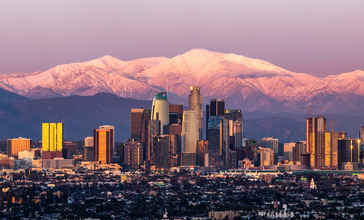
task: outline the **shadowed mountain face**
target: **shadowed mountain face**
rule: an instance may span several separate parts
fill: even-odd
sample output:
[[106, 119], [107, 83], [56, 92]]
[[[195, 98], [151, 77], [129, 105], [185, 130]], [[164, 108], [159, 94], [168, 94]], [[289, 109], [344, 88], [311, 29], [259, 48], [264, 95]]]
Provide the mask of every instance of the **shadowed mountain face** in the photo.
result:
[[24, 97], [12, 92], [10, 92], [6, 90], [0, 88], [0, 102], [6, 102], [17, 101], [28, 100], [28, 98]]
[[211, 98], [226, 99], [226, 107], [250, 111], [261, 110], [269, 112], [294, 112], [298, 114], [303, 113], [302, 107], [309, 105], [327, 107], [320, 112], [331, 113], [339, 113], [352, 112], [359, 113], [364, 106], [364, 72], [360, 70], [324, 78], [319, 78], [303, 73], [295, 73], [276, 66], [268, 62], [233, 54], [226, 54], [199, 49], [195, 49], [172, 58], [158, 57], [146, 58], [129, 61], [122, 61], [109, 56], [105, 56], [88, 62], [65, 64], [54, 67], [46, 71], [26, 74], [0, 74], [0, 88], [34, 99], [67, 96], [73, 95], [90, 96], [101, 92], [114, 94], [120, 97], [144, 100], [150, 100], [155, 93], [166, 90], [168, 83], [170, 102], [187, 105], [189, 90], [190, 86], [200, 85], [204, 104], [208, 103]]
[[46, 122], [64, 122], [65, 139], [72, 140], [81, 140], [87, 136], [93, 136], [93, 130], [102, 125], [110, 124], [115, 126], [117, 140], [126, 140], [130, 135], [130, 109], [142, 107], [151, 108], [151, 102], [132, 99], [127, 99], [121, 98], [115, 95], [105, 94], [97, 94], [93, 96], [73, 96], [56, 98], [32, 100], [26, 101], [7, 103], [0, 103], [0, 121], [3, 129], [0, 132], [0, 139], [12, 138], [21, 136], [33, 138], [35, 140], [41, 140], [41, 123]]
[[[130, 137], [130, 109], [142, 107], [147, 108], [151, 108], [151, 101], [144, 101], [122, 98], [112, 94], [101, 93], [93, 96], [74, 96], [32, 100], [25, 100], [6, 102], [0, 102], [0, 140], [18, 137], [26, 137], [36, 140], [41, 140], [41, 123], [48, 122], [64, 122], [65, 140], [83, 140], [84, 137], [93, 135], [93, 129], [97, 128], [101, 125], [106, 125], [110, 124], [115, 126], [115, 139], [118, 141], [123, 141]], [[251, 139], [258, 139], [268, 136], [273, 136], [279, 139], [280, 142], [299, 141], [305, 139], [305, 120], [308, 114], [273, 113], [258, 111], [251, 112], [243, 112], [244, 124], [244, 135]], [[358, 133], [359, 125], [364, 124], [364, 119], [363, 114], [356, 116], [348, 116], [337, 114], [324, 114], [328, 122], [332, 120], [340, 121], [336, 124], [335, 131], [343, 130], [347, 132], [349, 137], [357, 137]]]

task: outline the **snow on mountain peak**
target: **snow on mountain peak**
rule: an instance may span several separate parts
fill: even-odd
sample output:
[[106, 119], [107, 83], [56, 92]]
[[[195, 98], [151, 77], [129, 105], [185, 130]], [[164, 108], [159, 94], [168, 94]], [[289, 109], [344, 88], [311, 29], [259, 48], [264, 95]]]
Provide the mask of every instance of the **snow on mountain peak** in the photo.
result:
[[[205, 65], [213, 70], [205, 70], [212, 75], [215, 75], [214, 72], [221, 76], [222, 72], [220, 71], [225, 71], [229, 74], [222, 74], [227, 76], [234, 77], [247, 75], [249, 77], [255, 75], [255, 77], [262, 75], [267, 76], [267, 74], [272, 75], [283, 75], [281, 74], [290, 75], [294, 73], [284, 69], [276, 66], [268, 62], [259, 59], [255, 59], [232, 53], [227, 54], [218, 52], [214, 52], [203, 49], [193, 49], [181, 55], [177, 56], [171, 59], [182, 57], [191, 64], [196, 62], [200, 70], [202, 64], [208, 64], [210, 61], [209, 65]], [[206, 73], [202, 75], [206, 78]]]
[[327, 80], [343, 81], [344, 80], [357, 80], [364, 81], [364, 71], [360, 70], [355, 70], [357, 71], [348, 72], [337, 75], [331, 75], [325, 78]]
[[27, 74], [10, 74], [0, 75], [0, 87], [31, 98], [38, 98], [58, 95], [67, 96], [71, 94], [84, 95], [91, 95], [101, 92], [108, 92], [124, 97], [131, 97], [141, 99], [150, 99], [152, 94], [165, 89], [169, 81], [169, 92], [180, 101], [186, 99], [191, 85], [200, 85], [205, 101], [211, 98], [230, 98], [235, 103], [243, 103], [242, 106], [249, 106], [249, 99], [255, 108], [264, 102], [265, 104], [280, 105], [290, 108], [294, 106], [302, 106], [316, 97], [330, 97], [334, 95], [351, 93], [364, 97], [364, 72], [360, 70], [335, 76], [330, 76], [323, 79], [302, 73], [295, 73], [276, 66], [266, 61], [251, 58], [231, 53], [227, 54], [200, 49], [194, 49], [172, 58], [158, 57], [144, 58], [127, 61], [123, 61], [108, 55], [90, 61], [59, 65], [43, 72]]
[[105, 56], [86, 62], [85, 62], [82, 64], [94, 66], [104, 69], [115, 68], [115, 69], [120, 68], [124, 65], [125, 65], [125, 61], [123, 61], [108, 55], [105, 55]]

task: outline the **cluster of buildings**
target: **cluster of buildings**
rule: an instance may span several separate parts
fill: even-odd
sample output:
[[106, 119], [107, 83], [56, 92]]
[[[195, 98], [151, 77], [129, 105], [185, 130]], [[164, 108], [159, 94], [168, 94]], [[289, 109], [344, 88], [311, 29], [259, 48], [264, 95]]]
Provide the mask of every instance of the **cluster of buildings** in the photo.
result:
[[115, 144], [115, 127], [111, 125], [103, 125], [93, 131], [93, 136], [86, 137], [82, 148], [75, 143], [64, 140], [64, 123], [42, 123], [42, 141], [33, 143], [30, 139], [20, 137], [7, 140], [7, 155], [0, 155], [0, 217], [43, 218], [84, 218], [89, 217], [101, 219], [110, 218], [130, 219], [141, 218], [188, 219], [193, 216], [197, 219], [271, 218], [357, 218], [363, 215], [364, 199], [364, 171], [359, 169], [363, 168], [364, 134], [364, 125], [360, 128], [359, 139], [348, 138], [345, 132], [327, 131], [327, 122], [323, 116], [306, 118], [306, 140], [297, 142], [281, 143], [275, 137], [265, 137], [259, 140], [244, 138], [242, 112], [236, 109], [225, 109], [225, 101], [221, 99], [212, 99], [206, 107], [205, 116], [202, 107], [202, 99], [200, 87], [191, 87], [188, 109], [181, 105], [173, 105], [169, 103], [167, 91], [154, 95], [151, 109], [141, 108], [131, 109], [131, 124], [129, 140], [120, 144]]
[[313, 169], [332, 170], [338, 169], [343, 170], [357, 170], [363, 168], [364, 162], [364, 126], [361, 126], [359, 133], [359, 139], [346, 137], [348, 136], [344, 131], [334, 132], [334, 125], [331, 132], [327, 130], [327, 120], [321, 115], [317, 117], [308, 117], [306, 120], [306, 140], [302, 141], [287, 143], [279, 143], [279, 139], [272, 137], [265, 137], [259, 141], [257, 140], [246, 140], [245, 150], [241, 150], [246, 158], [249, 159], [248, 163], [243, 161], [242, 167], [250, 168], [255, 165], [262, 167], [274, 169], [288, 165], [293, 169], [305, 169], [309, 168]]
[[248, 139], [243, 136], [243, 124], [241, 111], [234, 109], [225, 109], [225, 101], [220, 99], [212, 99], [206, 107], [206, 115], [203, 119], [202, 99], [200, 87], [191, 87], [188, 109], [184, 110], [182, 105], [173, 105], [169, 104], [166, 92], [156, 94], [153, 98], [152, 109], [141, 108], [137, 109], [131, 109], [131, 139], [119, 147], [118, 152], [124, 152], [123, 163], [133, 168], [141, 168], [156, 170], [165, 170], [175, 166], [196, 166], [220, 169], [247, 169], [255, 167], [284, 170], [313, 168], [322, 169], [340, 169], [353, 170], [362, 168], [364, 152], [364, 125], [359, 132], [360, 139], [347, 138], [345, 131], [336, 132], [327, 130], [326, 119], [322, 116], [307, 118], [306, 127], [306, 140], [297, 142], [285, 143], [279, 143], [279, 139], [272, 137], [265, 137], [260, 140]]
[[[332, 131], [327, 131], [327, 119], [321, 115], [317, 117], [308, 117], [306, 120], [306, 141], [296, 142], [292, 148], [292, 161], [297, 161], [309, 167], [321, 169], [332, 169], [357, 170], [363, 167], [364, 145], [363, 146], [364, 138], [364, 126], [361, 126], [359, 133], [359, 139], [353, 138], [348, 138], [346, 133], [343, 131], [335, 132], [333, 123]], [[335, 121], [331, 122], [335, 123]]]
[[306, 118], [306, 140], [297, 142], [285, 143], [279, 143], [279, 139], [272, 137], [265, 137], [260, 140], [248, 139], [243, 136], [243, 117], [240, 109], [225, 109], [225, 101], [221, 99], [212, 99], [206, 107], [205, 116], [202, 106], [202, 97], [199, 86], [192, 86], [190, 90], [188, 106], [169, 104], [167, 91], [154, 94], [151, 108], [131, 108], [131, 116], [130, 136], [129, 140], [120, 144], [115, 144], [115, 128], [111, 125], [103, 125], [93, 131], [93, 136], [86, 137], [81, 151], [76, 144], [69, 141], [64, 141], [63, 133], [63, 123], [42, 123], [42, 141], [38, 148], [31, 147], [31, 140], [26, 138], [9, 139], [7, 143], [8, 153], [0, 157], [0, 168], [17, 168], [27, 164], [31, 164], [37, 167], [48, 168], [60, 168], [82, 163], [95, 164], [108, 164], [117, 163], [128, 169], [138, 169], [160, 171], [166, 171], [179, 166], [190, 167], [198, 166], [206, 170], [243, 169], [276, 169], [288, 170], [313, 168], [318, 169], [335, 169], [356, 170], [363, 167], [364, 147], [364, 125], [360, 128], [359, 139], [348, 138], [344, 131], [335, 132], [327, 130], [327, 120], [322, 116]]
[[175, 105], [169, 104], [168, 96], [167, 92], [162, 92], [154, 95], [151, 109], [139, 108], [135, 109], [131, 109], [131, 137], [129, 141], [118, 147], [118, 152], [124, 152], [123, 163], [133, 168], [138, 168], [142, 165], [145, 169], [156, 170], [167, 170], [172, 167], [183, 166], [187, 166], [216, 167], [225, 169], [236, 168], [237, 163], [235, 148], [242, 146], [242, 135], [243, 129], [242, 114], [240, 110], [225, 110], [225, 101], [220, 99], [212, 99], [206, 107], [206, 130], [204, 139], [204, 123], [202, 104], [202, 97], [199, 86], [191, 87], [189, 98], [189, 105], [187, 110], [181, 105]]
[[268, 218], [315, 219], [319, 218], [332, 219], [359, 219], [364, 213], [364, 174], [351, 175], [341, 171], [313, 171], [295, 172], [291, 174], [261, 170], [257, 172], [202, 172], [198, 171], [192, 172], [182, 169], [178, 172], [169, 173], [140, 171], [130, 172], [121, 172], [119, 165], [105, 169], [103, 164], [96, 164], [92, 170], [89, 166], [76, 165], [71, 169], [51, 169], [47, 170], [38, 168], [22, 169], [10, 172], [0, 171], [0, 218], [11, 219], [63, 219], [67, 218], [86, 219], [203, 219], [264, 219]]
[[31, 143], [31, 140], [26, 138], [21, 137], [7, 140], [7, 155], [0, 155], [0, 168], [5, 169], [16, 169], [28, 165], [32, 165], [41, 168], [52, 168], [56, 169], [75, 166], [78, 163], [82, 163], [82, 161], [93, 161], [94, 163], [113, 164], [114, 132], [114, 126], [104, 125], [94, 130], [94, 137], [89, 137], [85, 138], [85, 145], [83, 148], [83, 156], [77, 149], [77, 144], [70, 141], [65, 141], [63, 136], [64, 132], [64, 123], [42, 123], [42, 141], [39, 143]]

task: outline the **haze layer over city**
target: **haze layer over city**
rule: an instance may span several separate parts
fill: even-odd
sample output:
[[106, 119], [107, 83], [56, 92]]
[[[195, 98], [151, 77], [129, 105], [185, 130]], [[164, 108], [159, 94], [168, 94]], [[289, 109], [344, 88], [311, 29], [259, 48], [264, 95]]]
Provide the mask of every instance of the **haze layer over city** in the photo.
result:
[[58, 1], [5, 1], [0, 8], [0, 208], [0, 217], [14, 219], [244, 219], [302, 218], [359, 219], [364, 215], [364, 58], [364, 27], [364, 2], [355, 0], [349, 4], [339, 1], [160, 1]]

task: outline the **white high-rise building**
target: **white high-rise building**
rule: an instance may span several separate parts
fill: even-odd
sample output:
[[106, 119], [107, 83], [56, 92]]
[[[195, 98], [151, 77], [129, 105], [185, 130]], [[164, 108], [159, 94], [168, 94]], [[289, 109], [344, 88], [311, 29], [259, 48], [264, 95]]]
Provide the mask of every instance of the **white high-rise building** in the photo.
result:
[[230, 145], [233, 144], [233, 148], [242, 147], [243, 129], [243, 123], [241, 110], [235, 109], [227, 109], [229, 110], [225, 110], [225, 115], [229, 121], [229, 136], [232, 137]]
[[151, 120], [158, 120], [161, 122], [160, 127], [160, 134], [162, 135], [164, 134], [163, 129], [163, 127], [169, 124], [169, 102], [167, 98], [167, 94], [166, 92], [162, 92], [153, 96], [152, 108], [151, 111]]
[[84, 139], [85, 143], [84, 145], [88, 147], [91, 147], [92, 146], [93, 148], [94, 144], [94, 137], [87, 137]]
[[293, 152], [293, 148], [295, 147], [295, 143], [293, 142], [289, 142], [291, 143], [284, 143], [284, 159], [287, 160], [292, 160]]
[[197, 142], [199, 139], [199, 134], [198, 132], [199, 124], [197, 112], [194, 110], [186, 110], [188, 111], [184, 111], [183, 116], [182, 129], [181, 140], [181, 144], [182, 152], [195, 153], [196, 153], [196, 150]]
[[199, 125], [198, 129], [199, 135], [199, 140], [203, 140], [203, 119], [202, 100], [202, 96], [200, 93], [200, 87], [198, 86], [191, 86], [191, 92], [189, 96], [189, 110], [195, 110], [197, 113]]
[[260, 166], [262, 167], [272, 165], [274, 164], [274, 153], [272, 149], [270, 148], [264, 148], [262, 147], [259, 149], [260, 153]]
[[268, 148], [273, 149], [274, 153], [277, 154], [278, 154], [278, 139], [271, 137], [264, 137], [264, 138], [260, 140], [260, 143], [263, 148]]

